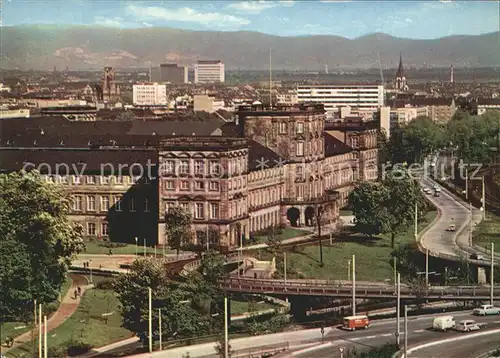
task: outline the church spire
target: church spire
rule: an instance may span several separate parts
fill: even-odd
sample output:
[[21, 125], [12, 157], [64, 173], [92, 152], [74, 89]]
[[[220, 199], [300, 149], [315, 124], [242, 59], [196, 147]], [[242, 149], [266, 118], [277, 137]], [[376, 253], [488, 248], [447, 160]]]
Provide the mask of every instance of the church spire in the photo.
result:
[[400, 57], [398, 69], [396, 76], [396, 77], [400, 77], [400, 78], [404, 77], [403, 70], [403, 65], [402, 54], [400, 51]]

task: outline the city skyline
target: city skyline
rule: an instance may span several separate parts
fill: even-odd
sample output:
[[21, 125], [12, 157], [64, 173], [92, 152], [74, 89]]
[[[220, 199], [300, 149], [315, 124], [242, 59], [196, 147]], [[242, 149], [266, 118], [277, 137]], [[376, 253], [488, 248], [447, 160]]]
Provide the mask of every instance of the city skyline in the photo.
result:
[[437, 38], [455, 35], [475, 35], [498, 31], [500, 26], [498, 1], [390, 1], [392, 2], [345, 0], [301, 1], [204, 1], [108, 1], [86, 0], [54, 1], [49, 2], [4, 0], [2, 11], [2, 26], [12, 26], [30, 24], [75, 25], [87, 25], [124, 28], [170, 27], [188, 30], [231, 31], [252, 31], [281, 36], [333, 35], [349, 38], [356, 38], [367, 34], [381, 32], [397, 37], [421, 39]]

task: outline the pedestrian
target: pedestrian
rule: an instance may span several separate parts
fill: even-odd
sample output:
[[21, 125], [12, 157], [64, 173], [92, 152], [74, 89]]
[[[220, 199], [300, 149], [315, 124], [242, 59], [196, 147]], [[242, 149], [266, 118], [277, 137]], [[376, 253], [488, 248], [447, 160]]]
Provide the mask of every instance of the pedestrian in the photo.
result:
[[79, 286], [77, 287], [78, 295], [79, 297], [81, 294], [81, 287]]
[[113, 255], [112, 250], [110, 247], [109, 251], [109, 255]]
[[11, 337], [9, 339], [9, 347], [12, 347], [14, 343], [14, 339], [15, 338]]

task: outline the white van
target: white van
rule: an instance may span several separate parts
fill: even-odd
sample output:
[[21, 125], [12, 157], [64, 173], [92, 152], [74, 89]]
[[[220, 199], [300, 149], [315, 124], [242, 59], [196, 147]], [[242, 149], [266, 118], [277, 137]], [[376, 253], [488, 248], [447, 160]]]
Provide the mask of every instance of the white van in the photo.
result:
[[454, 328], [456, 323], [453, 316], [439, 316], [441, 317], [436, 317], [433, 322], [433, 328], [434, 330], [443, 331]]

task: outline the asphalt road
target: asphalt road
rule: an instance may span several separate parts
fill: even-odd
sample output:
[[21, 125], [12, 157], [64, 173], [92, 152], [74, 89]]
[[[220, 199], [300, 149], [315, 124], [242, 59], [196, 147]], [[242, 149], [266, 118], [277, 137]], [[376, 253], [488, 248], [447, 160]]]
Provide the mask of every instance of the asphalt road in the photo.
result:
[[[459, 253], [464, 253], [457, 244], [458, 240], [462, 246], [468, 246], [469, 240], [469, 232], [468, 228], [470, 215], [468, 208], [459, 202], [452, 196], [443, 190], [438, 197], [434, 197], [433, 194], [427, 194], [428, 199], [441, 209], [441, 217], [435, 223], [425, 234], [422, 239], [422, 245], [426, 248], [433, 252], [455, 256]], [[473, 208], [473, 217], [474, 222], [478, 222], [482, 213], [478, 210]], [[432, 188], [435, 182], [427, 178], [422, 180], [426, 187]], [[452, 224], [456, 224], [456, 232], [449, 232], [445, 230]]]
[[452, 342], [426, 348], [416, 351], [408, 355], [409, 358], [462, 358], [460, 357], [469, 358], [488, 358], [490, 355], [484, 353], [500, 348], [500, 338], [496, 335], [492, 335], [480, 337], [476, 337], [470, 340], [465, 340]]
[[[304, 358], [313, 356], [316, 358], [323, 358], [341, 357], [339, 348], [355, 348], [360, 351], [382, 346], [387, 343], [395, 342], [395, 331], [396, 327], [395, 320], [386, 320], [388, 321], [373, 322], [369, 329], [349, 332], [338, 329], [325, 336], [325, 342], [332, 342], [332, 346], [316, 351], [297, 355], [295, 356]], [[409, 347], [430, 341], [449, 338], [462, 335], [468, 333], [463, 333], [454, 331], [438, 332], [431, 330], [433, 319], [439, 315], [414, 317], [408, 319], [408, 345]], [[469, 311], [452, 314], [457, 322], [464, 319], [472, 319], [479, 323], [484, 323], [487, 325], [482, 329], [489, 329], [500, 328], [500, 316], [478, 317], [472, 316]], [[454, 358], [474, 358], [474, 356], [468, 355], [447, 355], [440, 354], [438, 358], [443, 358], [447, 357]], [[404, 339], [404, 319], [401, 319], [401, 329], [400, 344], [403, 345]], [[418, 357], [423, 358], [428, 356], [420, 355], [420, 351], [409, 355], [409, 358]], [[481, 352], [481, 347], [477, 347], [480, 354]]]

